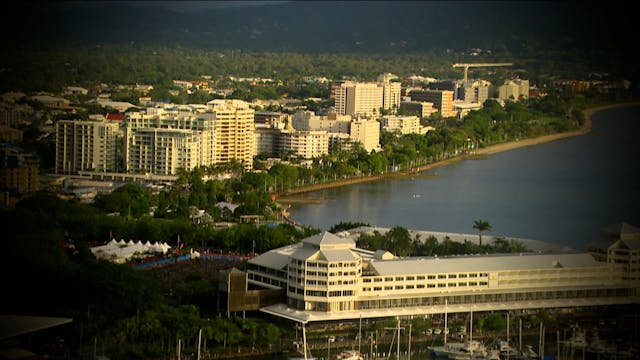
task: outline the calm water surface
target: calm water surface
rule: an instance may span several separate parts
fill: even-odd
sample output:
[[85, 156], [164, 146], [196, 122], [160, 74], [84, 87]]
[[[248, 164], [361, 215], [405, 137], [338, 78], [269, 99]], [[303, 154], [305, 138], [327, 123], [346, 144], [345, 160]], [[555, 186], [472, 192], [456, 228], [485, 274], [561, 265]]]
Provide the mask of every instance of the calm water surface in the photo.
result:
[[303, 196], [323, 200], [317, 204], [296, 204], [290, 210], [295, 221], [325, 230], [342, 221], [363, 222], [382, 227], [402, 226], [406, 228], [448, 232], [475, 233], [473, 222], [478, 219], [487, 220], [494, 228], [487, 234], [540, 240], [567, 245], [583, 251], [602, 227], [623, 221], [640, 227], [639, 145], [640, 127], [640, 106], [603, 110], [593, 117], [593, 131], [588, 134], [495, 154], [480, 160], [469, 160], [427, 171], [414, 177], [386, 180], [317, 191]]

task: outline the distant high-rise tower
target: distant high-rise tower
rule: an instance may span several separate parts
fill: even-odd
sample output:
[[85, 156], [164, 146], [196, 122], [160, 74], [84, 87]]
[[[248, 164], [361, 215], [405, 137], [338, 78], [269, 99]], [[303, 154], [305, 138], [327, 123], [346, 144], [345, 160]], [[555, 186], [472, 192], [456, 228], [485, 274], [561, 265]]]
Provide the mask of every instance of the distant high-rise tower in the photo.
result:
[[384, 87], [377, 83], [344, 82], [336, 90], [336, 95], [335, 106], [337, 114], [348, 115], [361, 115], [366, 116], [379, 114], [382, 107], [383, 109]]
[[74, 174], [79, 171], [88, 170], [106, 172], [117, 171], [117, 149], [118, 133], [120, 122], [111, 121], [59, 120], [56, 124], [56, 149], [55, 172], [59, 174]]
[[377, 80], [379, 84], [383, 87], [383, 110], [391, 110], [394, 114], [398, 111], [400, 107], [401, 97], [401, 92], [402, 88], [401, 83], [397, 81], [392, 81], [397, 79], [396, 75], [390, 73], [386, 73], [380, 75]]
[[207, 103], [214, 114], [215, 134], [215, 140], [214, 163], [227, 163], [234, 159], [243, 163], [246, 169], [252, 169], [253, 165], [253, 157], [255, 156], [254, 115], [254, 110], [250, 108], [248, 103], [240, 100], [230, 100], [216, 99]]

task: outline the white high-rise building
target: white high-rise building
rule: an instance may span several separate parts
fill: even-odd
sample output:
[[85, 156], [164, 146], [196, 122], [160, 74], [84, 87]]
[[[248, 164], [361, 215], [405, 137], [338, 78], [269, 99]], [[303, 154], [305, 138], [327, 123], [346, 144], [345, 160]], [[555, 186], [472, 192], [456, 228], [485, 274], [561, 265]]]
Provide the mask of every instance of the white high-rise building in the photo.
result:
[[119, 122], [105, 121], [59, 120], [56, 124], [56, 149], [55, 172], [59, 174], [73, 174], [84, 170], [101, 171], [117, 171], [117, 149]]
[[[126, 168], [130, 171], [138, 171], [131, 169], [146, 168], [156, 169], [163, 173], [172, 172], [175, 167], [174, 159], [170, 157], [156, 157], [156, 162], [165, 160], [169, 163], [147, 166], [143, 159], [137, 158], [134, 152], [139, 150], [132, 147], [138, 132], [144, 130], [145, 134], [141, 136], [140, 140], [149, 136], [151, 129], [162, 129], [183, 130], [196, 133], [193, 137], [186, 139], [187, 133], [180, 135], [185, 139], [181, 142], [189, 143], [197, 139], [199, 145], [192, 144], [187, 147], [176, 145], [175, 151], [186, 151], [180, 157], [178, 163], [190, 169], [195, 166], [225, 163], [235, 160], [243, 163], [246, 169], [253, 169], [253, 158], [257, 150], [254, 132], [254, 110], [250, 108], [248, 103], [240, 100], [213, 100], [202, 106], [187, 105], [172, 109], [156, 108], [149, 108], [144, 111], [127, 113], [125, 127], [126, 144], [125, 142]], [[174, 132], [172, 136], [177, 139], [179, 132]], [[171, 133], [158, 132], [166, 137]], [[185, 159], [186, 155], [192, 159]]]
[[197, 131], [191, 130], [159, 128], [138, 128], [127, 140], [127, 172], [148, 173], [158, 175], [176, 175], [179, 168], [190, 170], [201, 164], [200, 150], [201, 142], [200, 135]]
[[383, 101], [384, 97], [384, 88], [381, 84], [375, 83], [346, 82], [341, 84], [339, 88], [336, 88], [336, 98], [335, 102], [336, 112], [340, 114], [369, 116], [379, 114], [384, 105]]
[[398, 111], [400, 107], [401, 97], [401, 83], [397, 81], [392, 81], [398, 78], [396, 75], [390, 73], [386, 73], [380, 75], [377, 80], [379, 84], [383, 87], [383, 110], [391, 110], [394, 114]]
[[215, 145], [214, 150], [214, 163], [227, 163], [233, 160], [241, 161], [247, 169], [253, 169], [253, 157], [255, 156], [254, 131], [254, 110], [250, 108], [248, 103], [240, 100], [215, 99], [207, 103], [213, 115], [215, 136], [214, 141]]

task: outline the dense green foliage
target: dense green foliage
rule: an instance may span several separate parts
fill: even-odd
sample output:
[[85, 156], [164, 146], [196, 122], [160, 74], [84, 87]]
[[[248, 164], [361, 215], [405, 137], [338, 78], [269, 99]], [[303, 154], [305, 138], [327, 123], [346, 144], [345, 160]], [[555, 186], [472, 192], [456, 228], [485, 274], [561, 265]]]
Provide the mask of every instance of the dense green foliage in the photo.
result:
[[[116, 88], [117, 84], [151, 84], [154, 88], [148, 95], [157, 100], [166, 100], [178, 103], [201, 103], [216, 97], [203, 91], [196, 91], [190, 94], [171, 95], [168, 90], [180, 89], [173, 84], [173, 80], [201, 81], [203, 75], [210, 76], [214, 87], [233, 90], [232, 97], [248, 100], [286, 97], [294, 99], [303, 99], [311, 97], [328, 98], [329, 89], [327, 84], [302, 81], [304, 76], [323, 77], [334, 79], [350, 78], [365, 81], [374, 81], [379, 74], [390, 72], [402, 79], [415, 75], [445, 79], [462, 78], [461, 70], [452, 68], [452, 64], [458, 62], [483, 62], [510, 61], [516, 63], [516, 68], [497, 68], [490, 72], [477, 69], [473, 75], [499, 85], [505, 78], [524, 77], [540, 87], [550, 85], [554, 79], [551, 75], [582, 79], [590, 71], [597, 71], [579, 63], [570, 62], [560, 54], [554, 55], [555, 61], [549, 58], [521, 59], [491, 57], [467, 59], [463, 55], [436, 50], [427, 50], [421, 53], [399, 54], [326, 53], [272, 52], [234, 52], [230, 50], [208, 50], [178, 47], [120, 45], [103, 45], [97, 46], [62, 46], [55, 48], [31, 48], [17, 49], [8, 56], [0, 56], [0, 65], [9, 70], [0, 72], [0, 92], [21, 90], [26, 92], [39, 91], [59, 92], [63, 87], [72, 85], [95, 89], [102, 83], [112, 87], [114, 99], [129, 101], [136, 104], [141, 92], [126, 92]], [[242, 78], [271, 78], [273, 82], [251, 84], [236, 80]]]
[[437, 256], [467, 254], [492, 253], [505, 253], [524, 252], [528, 251], [522, 243], [513, 239], [509, 240], [504, 238], [497, 237], [489, 244], [482, 245], [469, 241], [459, 242], [453, 241], [447, 237], [441, 242], [434, 235], [422, 240], [418, 234], [413, 239], [406, 228], [397, 225], [384, 234], [376, 230], [371, 234], [361, 234], [357, 241], [357, 246], [364, 249], [375, 250], [381, 249], [386, 250], [398, 256]]
[[332, 233], [337, 233], [341, 231], [344, 231], [356, 228], [363, 226], [369, 226], [371, 225], [367, 223], [357, 222], [340, 222], [340, 223], [333, 225], [328, 231]]
[[[169, 241], [173, 246], [177, 233], [189, 244], [206, 246], [226, 251], [250, 252], [255, 243], [255, 250], [260, 252], [289, 244], [309, 235], [314, 231], [302, 232], [285, 224], [272, 227], [243, 224], [223, 229], [206, 227], [182, 220], [155, 219], [132, 211], [122, 216], [108, 216], [96, 207], [43, 195], [24, 200], [12, 211], [2, 211], [0, 225], [4, 230], [7, 247], [7, 260], [2, 263], [2, 272], [9, 274], [4, 289], [10, 296], [3, 297], [2, 307], [7, 313], [70, 317], [74, 319], [73, 338], [88, 342], [96, 336], [115, 358], [145, 358], [167, 353], [176, 343], [177, 339], [182, 339], [184, 349], [192, 348], [200, 328], [210, 349], [228, 350], [230, 346], [261, 347], [276, 343], [286, 330], [261, 319], [227, 319], [218, 317], [215, 310], [217, 283], [216, 278], [195, 269], [178, 278], [150, 270], [141, 271], [127, 265], [119, 265], [95, 258], [89, 251], [89, 247], [106, 240], [110, 231], [117, 237], [157, 241]], [[130, 184], [102, 200], [107, 204], [118, 204], [115, 208], [133, 209], [148, 201], [148, 190]], [[177, 303], [174, 307], [165, 305], [164, 295], [168, 285]], [[135, 194], [140, 196], [127, 197], [121, 194]]]

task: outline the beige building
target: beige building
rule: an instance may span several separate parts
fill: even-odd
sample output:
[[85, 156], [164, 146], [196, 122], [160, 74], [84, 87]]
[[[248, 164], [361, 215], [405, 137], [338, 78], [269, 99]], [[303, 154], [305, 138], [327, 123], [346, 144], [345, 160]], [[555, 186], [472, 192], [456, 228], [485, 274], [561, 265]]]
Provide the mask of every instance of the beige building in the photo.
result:
[[400, 107], [402, 84], [398, 81], [393, 81], [399, 79], [396, 75], [389, 73], [384, 73], [379, 76], [377, 80], [379, 84], [383, 87], [383, 109], [392, 111], [392, 113], [397, 113]]
[[254, 114], [254, 124], [262, 124], [279, 128], [284, 129], [288, 123], [290, 126], [290, 115], [283, 113], [278, 112], [260, 111], [256, 111]]
[[214, 130], [215, 132], [214, 141], [215, 145], [214, 154], [214, 164], [227, 163], [233, 160], [241, 161], [244, 165], [245, 169], [249, 170], [253, 168], [253, 157], [255, 156], [254, 133], [254, 110], [250, 108], [248, 103], [240, 100], [230, 100], [216, 99], [207, 103], [212, 113], [215, 126]]
[[336, 88], [335, 107], [338, 114], [369, 116], [380, 114], [380, 109], [383, 108], [384, 88], [380, 83], [362, 83], [349, 81], [341, 84], [339, 88]]
[[475, 255], [444, 257], [397, 257], [386, 251], [373, 251], [357, 248], [354, 239], [323, 232], [294, 244], [269, 251], [248, 261], [247, 274], [249, 284], [266, 289], [282, 289], [286, 295], [285, 303], [262, 307], [263, 312], [303, 323], [333, 320], [398, 316], [410, 316], [461, 312], [574, 307], [637, 303], [640, 299], [638, 285], [625, 280], [621, 266], [597, 261], [588, 253], [540, 253]]
[[256, 155], [265, 154], [272, 155], [276, 155], [280, 148], [280, 141], [282, 129], [268, 125], [260, 124], [256, 124], [254, 129], [255, 145], [256, 149], [255, 150]]
[[282, 131], [280, 142], [281, 146], [280, 150], [282, 154], [291, 152], [305, 159], [311, 159], [320, 157], [329, 153], [328, 135], [326, 131]]
[[292, 120], [293, 128], [299, 131], [325, 131], [331, 133], [349, 133], [352, 119], [350, 115], [341, 115], [334, 113], [324, 116], [315, 115], [315, 113], [310, 111], [298, 111], [293, 115]]
[[397, 132], [402, 135], [407, 134], [417, 134], [424, 133], [420, 124], [420, 118], [417, 116], [408, 116], [388, 115], [382, 116], [381, 123], [382, 130], [390, 132]]
[[368, 152], [380, 150], [380, 123], [376, 120], [359, 119], [351, 122], [350, 134], [350, 138], [361, 143], [362, 147]]
[[444, 117], [452, 117], [458, 115], [453, 109], [453, 100], [454, 92], [450, 90], [426, 90], [422, 92], [411, 92], [409, 95], [412, 101], [430, 102], [440, 113]]
[[[253, 158], [257, 151], [254, 132], [254, 110], [250, 108], [248, 103], [240, 100], [212, 100], [204, 106], [186, 105], [170, 109], [158, 108], [148, 108], [144, 111], [128, 112], [125, 121], [127, 144], [139, 129], [148, 128], [174, 129], [196, 131], [200, 142], [199, 147], [199, 153], [191, 152], [191, 156], [198, 157], [190, 162], [205, 165], [227, 163], [234, 159], [243, 163], [246, 169], [253, 169]], [[171, 168], [171, 164], [167, 164], [167, 168]]]
[[621, 266], [624, 272], [624, 278], [629, 281], [640, 282], [640, 229], [623, 221], [603, 228], [598, 235], [587, 247], [589, 251], [597, 260]]
[[155, 128], [138, 128], [127, 140], [127, 171], [137, 173], [148, 173], [158, 175], [176, 175], [179, 169], [191, 170], [200, 165], [200, 148], [201, 144], [200, 135], [197, 131], [177, 129]]
[[508, 80], [502, 85], [498, 89], [498, 98], [501, 100], [514, 100], [525, 99], [529, 98], [529, 80], [516, 79], [514, 80]]
[[60, 120], [56, 122], [55, 147], [56, 151], [55, 170], [56, 174], [75, 174], [79, 171], [88, 170], [105, 172], [116, 171], [118, 167], [117, 158], [118, 152], [117, 145], [120, 138], [118, 134], [120, 123], [111, 121]]
[[459, 100], [455, 100], [453, 104], [453, 108], [458, 114], [459, 118], [464, 118], [470, 111], [479, 110], [483, 108], [482, 104], [475, 102], [468, 102]]

